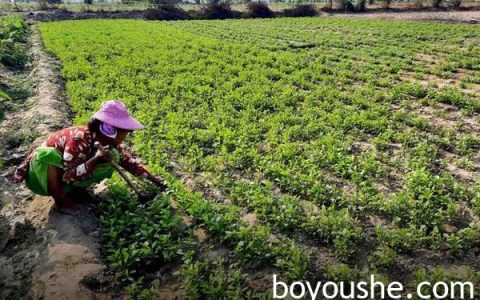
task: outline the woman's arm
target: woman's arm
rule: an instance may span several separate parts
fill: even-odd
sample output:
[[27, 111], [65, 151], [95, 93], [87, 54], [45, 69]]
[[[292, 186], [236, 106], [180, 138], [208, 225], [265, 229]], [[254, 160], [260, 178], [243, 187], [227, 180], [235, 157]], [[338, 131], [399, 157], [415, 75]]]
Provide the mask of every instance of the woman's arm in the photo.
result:
[[128, 151], [126, 146], [122, 142], [117, 148], [120, 154], [120, 165], [126, 170], [132, 174], [138, 177], [144, 177], [146, 178], [159, 187], [163, 189], [166, 189], [163, 179], [154, 175], [144, 166]]
[[65, 141], [65, 147], [63, 156], [64, 172], [62, 179], [67, 184], [83, 180], [92, 177], [93, 171], [99, 164], [111, 161], [111, 154], [107, 151], [97, 151], [95, 156], [87, 160], [86, 157], [90, 155], [91, 150], [90, 144], [86, 137], [74, 136]]
[[147, 170], [148, 176], [147, 174], [147, 179], [148, 179], [156, 185], [162, 190], [164, 190], [168, 187], [165, 184], [164, 180], [157, 176], [155, 176], [152, 174]]
[[138, 177], [145, 177], [147, 178], [149, 173], [147, 169], [140, 163], [138, 159], [134, 157], [132, 153], [127, 149], [126, 145], [122, 143], [123, 144], [121, 144], [117, 146], [117, 150], [119, 151], [120, 157], [119, 165], [121, 166], [130, 173]]

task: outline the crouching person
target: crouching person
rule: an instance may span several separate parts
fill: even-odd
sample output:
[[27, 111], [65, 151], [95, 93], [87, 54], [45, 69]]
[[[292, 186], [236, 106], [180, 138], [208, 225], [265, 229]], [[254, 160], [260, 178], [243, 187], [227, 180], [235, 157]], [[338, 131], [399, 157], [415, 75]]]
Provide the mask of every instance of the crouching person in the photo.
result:
[[[13, 180], [17, 182], [25, 181], [27, 187], [34, 193], [39, 195], [52, 196], [59, 211], [65, 213], [75, 215], [79, 213], [80, 209], [75, 203], [79, 201], [78, 196], [83, 194], [85, 188], [112, 176], [114, 170], [110, 162], [114, 161], [133, 175], [145, 177], [157, 185], [164, 187], [161, 179], [153, 175], [131, 155], [123, 143], [128, 133], [144, 128], [139, 122], [130, 116], [124, 103], [114, 100], [103, 102], [99, 111], [95, 113], [87, 125], [76, 126], [63, 129], [49, 135], [39, 148], [34, 149], [20, 165], [16, 168]], [[94, 146], [95, 142], [99, 142], [104, 147], [105, 151], [97, 150]]]

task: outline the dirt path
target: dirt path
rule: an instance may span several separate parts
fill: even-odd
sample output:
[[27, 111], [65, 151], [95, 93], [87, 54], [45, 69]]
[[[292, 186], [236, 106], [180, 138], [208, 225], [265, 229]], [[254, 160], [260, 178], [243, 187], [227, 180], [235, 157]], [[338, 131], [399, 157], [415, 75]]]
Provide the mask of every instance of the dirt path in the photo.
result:
[[345, 14], [337, 13], [329, 15], [330, 16], [351, 18], [376, 19], [408, 20], [413, 21], [436, 21], [458, 23], [463, 23], [480, 24], [480, 11], [415, 11], [411, 12], [407, 11], [403, 12], [394, 11], [390, 12], [379, 12], [369, 13], [353, 14], [349, 13]]
[[[89, 290], [80, 282], [85, 278], [100, 278], [104, 266], [100, 258], [98, 226], [96, 219], [91, 215], [75, 217], [57, 213], [53, 209], [53, 200], [49, 197], [34, 196], [21, 185], [15, 185], [9, 181], [15, 165], [11, 165], [6, 172], [0, 175], [2, 201], [9, 203], [0, 210], [0, 299], [107, 299], [106, 294]], [[59, 76], [59, 63], [45, 53], [37, 26], [32, 25], [29, 43], [30, 54], [33, 59], [33, 69], [30, 75], [36, 84], [35, 95], [27, 100], [30, 109], [26, 111], [18, 111], [9, 113], [6, 120], [0, 124], [0, 136], [5, 139], [11, 139], [21, 131], [26, 131], [37, 141], [41, 141], [46, 134], [68, 125], [70, 121], [68, 106], [63, 95], [63, 83]], [[26, 140], [8, 149], [8, 155], [16, 155], [20, 158], [24, 156], [30, 143]]]

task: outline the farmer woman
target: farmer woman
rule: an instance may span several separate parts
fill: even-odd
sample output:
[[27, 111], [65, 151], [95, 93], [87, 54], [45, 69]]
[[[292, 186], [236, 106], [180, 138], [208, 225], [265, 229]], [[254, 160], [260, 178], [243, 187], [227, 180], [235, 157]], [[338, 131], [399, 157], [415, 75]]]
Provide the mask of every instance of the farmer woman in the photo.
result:
[[[59, 211], [70, 214], [78, 214], [81, 210], [75, 205], [74, 194], [79, 194], [78, 190], [99, 182], [104, 179], [112, 176], [113, 170], [111, 163], [112, 159], [135, 176], [143, 176], [159, 186], [163, 186], [162, 180], [154, 176], [143, 166], [135, 160], [125, 147], [123, 142], [127, 134], [132, 131], [142, 129], [143, 125], [130, 116], [124, 103], [114, 100], [103, 102], [99, 111], [94, 114], [88, 125], [76, 126], [60, 130], [49, 135], [40, 147], [36, 148], [15, 171], [14, 182], [20, 182], [25, 180], [28, 188], [36, 194], [52, 196]], [[94, 145], [95, 141], [112, 150], [109, 151], [97, 151]]]

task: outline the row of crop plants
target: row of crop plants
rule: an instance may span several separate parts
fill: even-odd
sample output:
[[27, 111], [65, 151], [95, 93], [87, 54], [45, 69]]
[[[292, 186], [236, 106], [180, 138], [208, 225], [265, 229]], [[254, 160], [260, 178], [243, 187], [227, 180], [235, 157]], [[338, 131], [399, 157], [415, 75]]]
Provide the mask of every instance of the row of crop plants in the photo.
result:
[[[477, 186], [471, 182], [460, 182], [447, 171], [442, 150], [471, 159], [480, 145], [476, 135], [445, 129], [429, 122], [412, 110], [412, 103], [434, 106], [438, 103], [449, 103], [465, 113], [475, 115], [479, 110], [478, 97], [455, 88], [444, 89], [399, 81], [400, 71], [427, 72], [432, 68], [413, 58], [420, 53], [442, 53], [446, 62], [477, 78], [478, 46], [473, 42], [478, 29], [461, 25], [423, 24], [404, 22], [289, 19], [260, 22], [256, 21], [150, 23], [135, 21], [94, 21], [41, 24], [46, 46], [60, 57], [64, 66], [62, 71], [78, 122], [85, 121], [102, 99], [123, 98], [147, 127], [133, 138], [136, 151], [154, 168], [169, 178], [170, 193], [147, 207], [139, 206], [132, 198], [115, 195], [105, 207], [103, 216], [109, 259], [132, 280], [139, 279], [145, 266], [157, 267], [160, 262], [184, 259], [183, 275], [190, 293], [197, 296], [218, 278], [211, 274], [224, 274], [233, 280], [224, 283], [238, 293], [245, 281], [240, 278], [247, 261], [257, 262], [253, 269], [274, 265], [289, 280], [317, 275], [307, 268], [311, 262], [300, 235], [331, 248], [338, 259], [351, 265], [337, 269], [325, 267], [321, 276], [333, 279], [353, 275], [357, 252], [367, 242], [373, 242], [368, 254], [373, 266], [389, 266], [395, 262], [395, 256], [412, 253], [421, 248], [438, 251], [445, 246], [455, 253], [464, 253], [476, 245], [479, 239], [478, 223], [464, 225], [456, 232], [445, 232], [442, 227], [459, 217], [461, 204], [477, 213], [479, 203]], [[178, 202], [180, 212], [193, 218], [195, 225], [206, 229], [213, 239], [227, 246], [235, 255], [235, 268], [220, 270], [226, 262], [212, 264], [200, 258], [190, 229], [178, 232], [179, 218], [168, 209], [170, 200]], [[172, 159], [193, 176], [201, 174], [211, 182], [211, 187], [220, 190], [230, 202], [224, 203], [188, 191], [162, 168]], [[385, 218], [386, 226], [374, 225], [372, 238], [367, 216], [371, 214]], [[246, 213], [254, 213], [261, 224], [253, 227], [241, 220]], [[449, 55], [448, 49], [456, 47], [461, 54]], [[216, 292], [225, 293], [229, 288], [223, 286]], [[418, 277], [430, 275], [419, 270]]]

